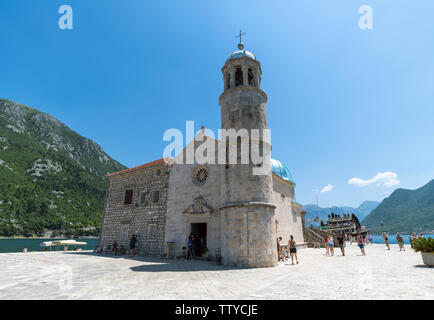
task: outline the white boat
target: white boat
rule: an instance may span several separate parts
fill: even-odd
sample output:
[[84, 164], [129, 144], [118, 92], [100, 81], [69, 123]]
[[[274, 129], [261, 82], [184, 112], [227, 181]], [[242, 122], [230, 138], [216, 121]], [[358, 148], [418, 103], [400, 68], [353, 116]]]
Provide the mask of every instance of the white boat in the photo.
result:
[[75, 240], [56, 240], [54, 241], [46, 241], [41, 243], [40, 246], [42, 248], [50, 248], [54, 246], [64, 246], [64, 250], [66, 251], [67, 247], [70, 246], [84, 246], [88, 244], [85, 242], [79, 242]]

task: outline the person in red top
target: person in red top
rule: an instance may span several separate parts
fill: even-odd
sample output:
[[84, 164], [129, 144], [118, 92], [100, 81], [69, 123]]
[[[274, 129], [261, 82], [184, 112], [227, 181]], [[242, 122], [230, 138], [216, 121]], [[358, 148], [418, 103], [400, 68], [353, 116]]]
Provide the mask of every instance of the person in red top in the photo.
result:
[[325, 237], [324, 239], [324, 243], [326, 250], [326, 255], [329, 255], [329, 250], [328, 237]]

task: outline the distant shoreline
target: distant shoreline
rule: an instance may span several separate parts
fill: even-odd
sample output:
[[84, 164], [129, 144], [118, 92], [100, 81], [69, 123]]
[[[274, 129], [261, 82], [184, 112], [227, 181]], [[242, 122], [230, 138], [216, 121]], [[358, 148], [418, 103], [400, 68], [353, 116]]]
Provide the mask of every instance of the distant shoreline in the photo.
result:
[[[45, 240], [46, 239], [51, 239], [68, 238], [77, 238], [77, 237], [40, 237], [31, 237], [18, 236], [14, 237], [0, 237], [0, 239], [37, 239]], [[97, 239], [100, 237], [94, 236], [80, 236], [79, 238], [93, 239]]]

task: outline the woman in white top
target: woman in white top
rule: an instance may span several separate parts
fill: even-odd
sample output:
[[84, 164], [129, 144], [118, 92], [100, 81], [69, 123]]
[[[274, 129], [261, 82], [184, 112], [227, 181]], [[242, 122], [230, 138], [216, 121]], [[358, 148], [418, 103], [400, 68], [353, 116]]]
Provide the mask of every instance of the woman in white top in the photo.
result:
[[330, 250], [331, 255], [333, 256], [334, 254], [334, 240], [332, 235], [329, 235], [329, 238], [328, 242]]

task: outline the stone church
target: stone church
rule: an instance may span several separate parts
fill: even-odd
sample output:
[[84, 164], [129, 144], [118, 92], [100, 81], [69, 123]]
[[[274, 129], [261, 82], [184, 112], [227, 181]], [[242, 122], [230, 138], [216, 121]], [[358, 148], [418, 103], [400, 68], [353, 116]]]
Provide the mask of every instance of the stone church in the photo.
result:
[[[303, 243], [304, 212], [295, 200], [295, 185], [290, 172], [280, 161], [272, 159], [269, 155], [262, 160], [268, 162], [272, 169], [267, 175], [252, 175], [252, 168], [259, 165], [251, 161], [247, 164], [186, 164], [177, 161], [178, 156], [171, 162], [161, 159], [108, 175], [109, 186], [107, 192], [99, 247], [106, 249], [116, 240], [120, 246], [127, 248], [132, 234], [138, 235], [139, 254], [175, 257], [184, 256], [189, 235], [194, 234], [196, 239], [194, 247], [197, 256], [205, 255], [226, 265], [235, 265], [249, 267], [269, 267], [278, 264], [276, 239], [281, 236], [285, 245], [292, 234], [298, 243]], [[254, 54], [244, 49], [244, 45], [240, 43], [237, 50], [232, 53], [222, 68], [224, 89], [219, 99], [221, 110], [221, 126], [225, 129], [267, 129], [266, 93], [261, 90], [261, 65]], [[189, 147], [198, 147], [203, 140], [219, 142], [204, 134], [204, 128], [183, 151], [184, 156]]]

